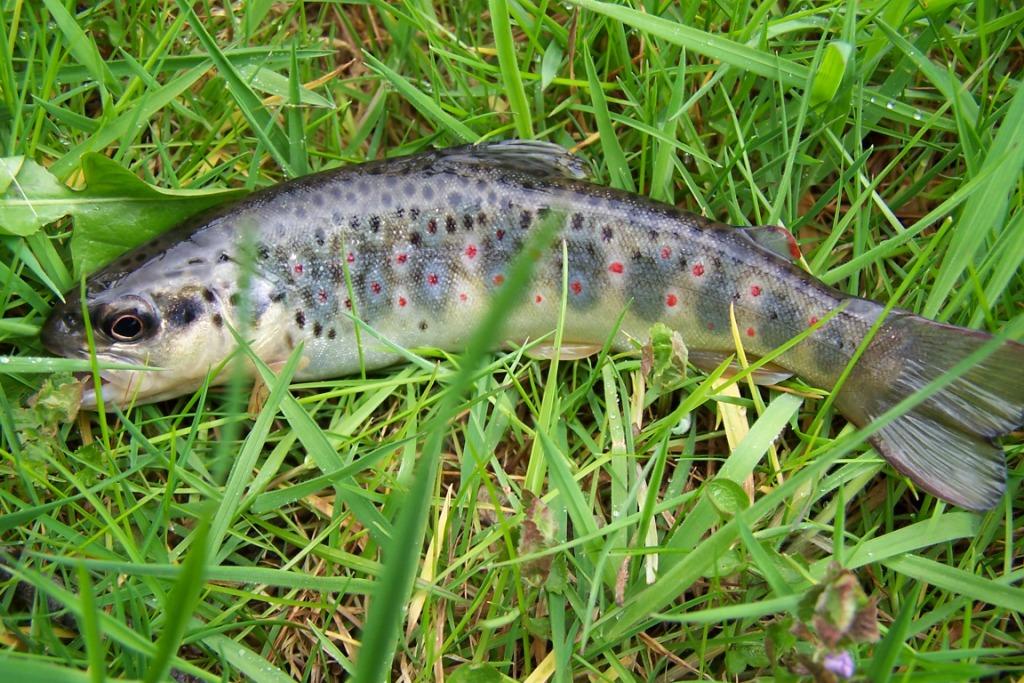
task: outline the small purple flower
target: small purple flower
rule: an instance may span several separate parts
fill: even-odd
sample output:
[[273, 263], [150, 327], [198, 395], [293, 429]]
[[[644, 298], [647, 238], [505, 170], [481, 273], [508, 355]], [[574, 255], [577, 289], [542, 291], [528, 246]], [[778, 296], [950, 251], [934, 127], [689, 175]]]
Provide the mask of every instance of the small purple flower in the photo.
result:
[[840, 652], [827, 654], [824, 659], [823, 665], [826, 670], [843, 678], [848, 679], [854, 674], [855, 666], [852, 656], [848, 651], [842, 651]]

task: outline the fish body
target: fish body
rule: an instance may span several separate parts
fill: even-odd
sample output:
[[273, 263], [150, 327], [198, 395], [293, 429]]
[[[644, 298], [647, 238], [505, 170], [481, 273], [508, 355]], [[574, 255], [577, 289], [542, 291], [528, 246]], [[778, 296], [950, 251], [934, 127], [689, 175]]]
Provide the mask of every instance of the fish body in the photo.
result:
[[[581, 162], [560, 147], [543, 143], [513, 141], [445, 150], [331, 170], [272, 187], [196, 219], [119, 258], [87, 280], [86, 300], [98, 358], [165, 368], [160, 372], [106, 372], [101, 390], [106, 403], [161, 400], [194, 390], [236, 347], [233, 330], [245, 329], [253, 350], [267, 363], [283, 362], [301, 342], [304, 356], [298, 379], [331, 378], [400, 361], [394, 350], [363, 333], [357, 345], [356, 318], [399, 346], [461, 350], [507, 277], [513, 260], [540, 229], [551, 233], [550, 246], [536, 253], [530, 285], [506, 318], [502, 339], [539, 339], [555, 329], [565, 297], [564, 340], [580, 344], [602, 344], [614, 333], [617, 347], [645, 338], [652, 324], [659, 321], [680, 332], [690, 350], [723, 355], [735, 351], [729, 312], [733, 312], [747, 355], [765, 355], [812, 327], [808, 337], [774, 359], [777, 365], [820, 387], [831, 389], [883, 310], [881, 304], [847, 295], [818, 281], [793, 262], [799, 254], [789, 233], [774, 227], [734, 228], [641, 197], [584, 181]], [[1005, 481], [1004, 457], [991, 440], [1024, 421], [1024, 347], [1011, 341], [951, 385], [877, 433], [872, 442], [887, 459], [929, 491], [969, 508], [985, 509], [999, 500]], [[836, 406], [861, 426], [947, 370], [986, 341], [986, 334], [931, 322], [905, 311], [894, 311], [887, 318], [837, 396]], [[87, 356], [81, 302], [73, 292], [44, 325], [43, 342], [61, 356]], [[95, 393], [87, 392], [86, 405], [95, 405]]]

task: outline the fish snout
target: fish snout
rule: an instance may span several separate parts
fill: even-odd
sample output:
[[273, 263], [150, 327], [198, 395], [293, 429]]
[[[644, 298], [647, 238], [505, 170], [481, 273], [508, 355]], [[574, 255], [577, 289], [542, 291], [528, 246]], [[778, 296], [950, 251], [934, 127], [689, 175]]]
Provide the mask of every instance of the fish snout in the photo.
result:
[[69, 357], [75, 357], [81, 355], [85, 333], [85, 327], [82, 320], [81, 312], [77, 309], [79, 305], [77, 300], [70, 300], [55, 307], [42, 327], [40, 338], [43, 346], [50, 352], [60, 356]]

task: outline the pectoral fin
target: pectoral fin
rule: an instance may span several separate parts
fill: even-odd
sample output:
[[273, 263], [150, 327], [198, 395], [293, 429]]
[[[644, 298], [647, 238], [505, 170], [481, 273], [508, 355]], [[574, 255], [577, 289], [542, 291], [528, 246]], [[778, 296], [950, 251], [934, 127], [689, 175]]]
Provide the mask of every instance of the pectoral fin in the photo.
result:
[[[583, 359], [598, 354], [602, 349], [601, 345], [578, 343], [562, 343], [558, 350], [559, 359], [569, 361]], [[525, 353], [529, 358], [543, 360], [554, 359], [556, 347], [553, 343], [546, 342], [530, 347]]]

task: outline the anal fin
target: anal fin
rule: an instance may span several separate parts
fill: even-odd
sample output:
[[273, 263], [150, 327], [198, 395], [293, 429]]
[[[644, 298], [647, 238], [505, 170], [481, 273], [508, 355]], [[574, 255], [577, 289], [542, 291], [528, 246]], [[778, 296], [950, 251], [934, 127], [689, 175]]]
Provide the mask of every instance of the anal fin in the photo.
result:
[[[751, 372], [751, 376], [756, 385], [770, 385], [777, 384], [791, 377], [793, 373], [773, 363], [769, 363]], [[707, 351], [699, 351], [689, 350], [688, 360], [696, 367], [704, 372], [709, 373], [715, 369], [727, 358], [729, 354]], [[734, 360], [725, 372], [723, 377], [730, 377], [741, 371], [739, 366]]]

